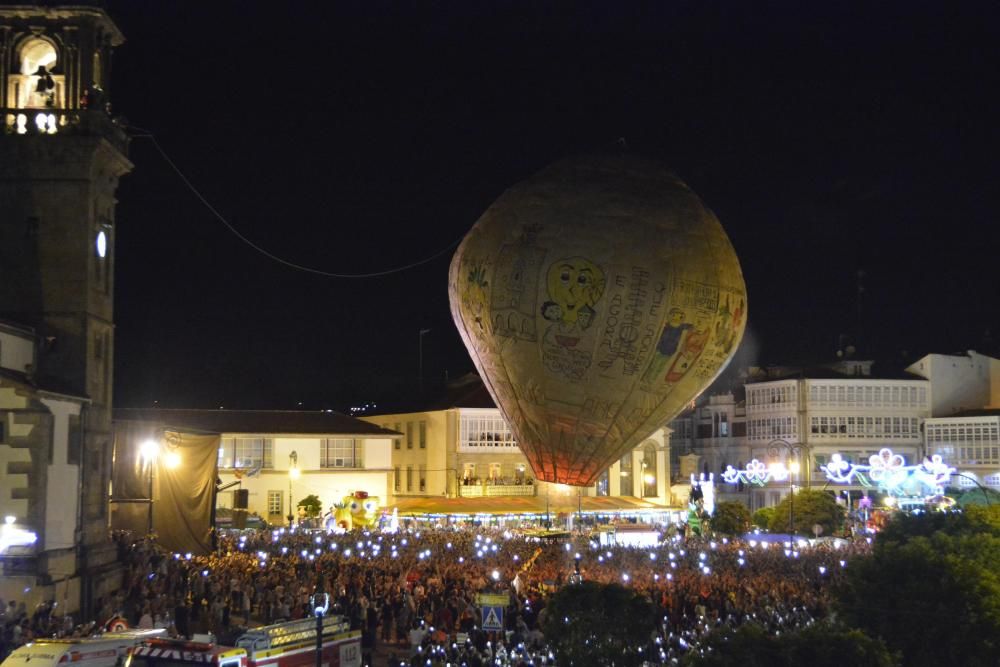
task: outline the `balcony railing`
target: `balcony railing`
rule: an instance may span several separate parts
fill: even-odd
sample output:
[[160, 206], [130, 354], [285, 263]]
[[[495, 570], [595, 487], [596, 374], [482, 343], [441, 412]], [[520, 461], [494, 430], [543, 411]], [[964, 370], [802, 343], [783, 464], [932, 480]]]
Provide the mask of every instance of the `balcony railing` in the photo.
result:
[[102, 136], [111, 142], [119, 150], [124, 153], [127, 147], [127, 136], [118, 122], [102, 111], [86, 109], [31, 108], [12, 109], [0, 109], [3, 120], [3, 130], [6, 135], [40, 136], [63, 134]]
[[507, 485], [477, 484], [475, 485], [463, 485], [459, 486], [459, 493], [460, 497], [469, 498], [484, 497], [535, 496], [535, 484]]

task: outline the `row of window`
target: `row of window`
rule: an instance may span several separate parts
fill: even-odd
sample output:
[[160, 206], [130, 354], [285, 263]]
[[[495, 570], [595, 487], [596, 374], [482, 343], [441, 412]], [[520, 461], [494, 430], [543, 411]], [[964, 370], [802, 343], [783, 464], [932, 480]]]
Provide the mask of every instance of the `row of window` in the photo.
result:
[[320, 468], [350, 468], [361, 467], [361, 459], [357, 441], [351, 438], [322, 439], [320, 451], [321, 455], [320, 462]]
[[[403, 488], [403, 478], [401, 466], [394, 467], [394, 489], [396, 493], [401, 492]], [[413, 466], [407, 466], [405, 470], [405, 488], [407, 492], [412, 492], [414, 479], [413, 470]], [[419, 486], [418, 490], [423, 493], [426, 489], [426, 466], [420, 465], [418, 469], [419, 479]]]
[[980, 422], [958, 423], [953, 422], [945, 424], [936, 424], [930, 423], [926, 424], [927, 443], [954, 443], [965, 442], [982, 443], [986, 442], [991, 443], [1000, 442], [1000, 425]]
[[[977, 486], [977, 483], [970, 472], [963, 471], [961, 475], [955, 477], [952, 482], [957, 484], [958, 486], [971, 489]], [[982, 485], [996, 490], [1000, 490], [1000, 473], [987, 475], [982, 477]]]
[[680, 418], [670, 422], [669, 427], [671, 429], [670, 436], [671, 443], [683, 440], [687, 440], [693, 437], [693, 421], [689, 418]]
[[459, 449], [467, 448], [480, 449], [484, 447], [516, 448], [517, 443], [505, 419], [498, 412], [494, 414], [462, 414], [460, 421], [460, 434]]
[[928, 450], [941, 455], [943, 460], [954, 465], [967, 465], [1000, 464], [1000, 444], [995, 443], [991, 445], [960, 445], [940, 444]]
[[880, 385], [809, 384], [809, 403], [813, 406], [878, 407], [908, 407], [920, 409], [927, 409], [927, 388], [922, 386]]
[[[418, 444], [419, 449], [426, 449], [427, 443], [427, 426], [426, 421], [413, 422], [412, 420], [404, 423], [400, 422], [382, 424], [383, 428], [394, 430], [401, 433], [405, 433], [405, 441], [407, 449], [413, 449], [415, 440]], [[402, 441], [398, 439], [394, 441], [394, 448], [399, 451], [402, 446]]]
[[792, 439], [798, 439], [798, 417], [784, 416], [750, 419], [747, 420], [747, 431], [749, 439], [773, 439], [777, 438]]
[[916, 417], [844, 416], [811, 417], [810, 424], [811, 433], [822, 437], [845, 438], [897, 438], [910, 439], [919, 437], [919, 421]]
[[797, 387], [793, 384], [780, 386], [747, 388], [746, 393], [748, 406], [759, 407], [772, 406], [770, 405], [797, 404]]
[[273, 440], [269, 438], [221, 438], [218, 460], [219, 469], [238, 468], [256, 468], [273, 469]]
[[[273, 469], [273, 438], [222, 438], [218, 454], [218, 465], [220, 469], [249, 468]], [[363, 468], [361, 444], [354, 438], [331, 438], [320, 440], [320, 468]]]

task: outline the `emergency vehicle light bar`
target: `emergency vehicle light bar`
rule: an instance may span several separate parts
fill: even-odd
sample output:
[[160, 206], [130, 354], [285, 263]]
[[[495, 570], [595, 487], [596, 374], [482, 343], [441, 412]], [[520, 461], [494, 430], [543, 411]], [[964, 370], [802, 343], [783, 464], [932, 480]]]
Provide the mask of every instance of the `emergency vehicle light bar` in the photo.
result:
[[[316, 622], [314, 617], [250, 630], [239, 637], [236, 642], [236, 646], [250, 651], [261, 650], [299, 643], [315, 638], [316, 634], [315, 630]], [[340, 615], [323, 616], [323, 636], [332, 635], [349, 630], [349, 626]]]

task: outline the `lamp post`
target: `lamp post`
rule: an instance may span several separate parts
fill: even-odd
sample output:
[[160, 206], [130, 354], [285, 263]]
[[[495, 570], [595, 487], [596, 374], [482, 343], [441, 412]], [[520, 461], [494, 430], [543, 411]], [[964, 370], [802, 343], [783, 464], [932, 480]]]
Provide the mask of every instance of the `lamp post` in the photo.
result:
[[299, 477], [300, 473], [297, 462], [298, 459], [297, 452], [293, 450], [289, 455], [289, 504], [288, 525], [291, 529], [294, 516], [293, 485], [293, 481]]
[[147, 533], [151, 533], [153, 524], [153, 493], [154, 491], [153, 470], [159, 451], [160, 445], [158, 441], [153, 439], [147, 439], [140, 444], [140, 454], [148, 468], [148, 499], [147, 522]]
[[550, 482], [546, 482], [546, 514], [545, 525], [546, 529], [550, 528], [550, 518], [549, 514], [550, 510], [550, 500], [549, 496], [550, 492], [551, 484]]
[[316, 634], [316, 667], [322, 667], [324, 618], [329, 608], [329, 594], [325, 593], [323, 578], [323, 574], [318, 574], [316, 588], [312, 600], [313, 609], [316, 622], [316, 626], [315, 630]]
[[[800, 460], [806, 451], [805, 445], [798, 443], [790, 443], [781, 439], [775, 439], [768, 443], [767, 448], [767, 452], [769, 459], [774, 459], [778, 458], [782, 451], [786, 452], [788, 458], [795, 457]], [[786, 467], [789, 479], [789, 528], [791, 536], [795, 534], [794, 519], [794, 475], [800, 472], [800, 464], [798, 460], [792, 460]]]
[[972, 482], [977, 486], [982, 493], [984, 498], [986, 501], [986, 505], [990, 507], [991, 501], [987, 489], [980, 484], [978, 480], [971, 476], [966, 474], [962, 473], [955, 472], [950, 474], [954, 477], [959, 477], [970, 480]]
[[788, 464], [789, 476], [789, 501], [790, 527], [791, 533], [794, 537], [795, 532], [794, 521], [794, 492], [793, 475], [798, 474], [800, 470], [800, 465], [797, 461], [793, 461]]

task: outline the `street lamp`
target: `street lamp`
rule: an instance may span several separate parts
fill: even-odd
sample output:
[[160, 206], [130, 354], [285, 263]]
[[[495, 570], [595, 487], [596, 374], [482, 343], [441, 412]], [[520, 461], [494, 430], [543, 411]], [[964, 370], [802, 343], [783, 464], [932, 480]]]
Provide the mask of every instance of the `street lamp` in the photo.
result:
[[549, 498], [551, 483], [546, 481], [546, 509], [545, 528], [547, 529], [551, 527], [550, 518], [550, 496]]
[[798, 443], [790, 443], [781, 439], [776, 439], [767, 444], [767, 453], [770, 460], [777, 459], [783, 451], [787, 453], [787, 458], [796, 460], [790, 460], [787, 466], [776, 464], [775, 469], [780, 465], [784, 472], [788, 474], [789, 484], [789, 528], [791, 536], [795, 534], [794, 519], [794, 476], [801, 470], [799, 461], [806, 451], [805, 445]]
[[953, 472], [950, 476], [967, 479], [975, 484], [983, 494], [987, 506], [991, 506], [991, 502], [989, 494], [987, 490], [978, 480], [971, 476], [963, 473]]
[[794, 518], [794, 478], [793, 476], [798, 474], [800, 470], [800, 465], [798, 461], [791, 461], [788, 466], [789, 474], [789, 487], [790, 491], [789, 498], [790, 530], [793, 537], [795, 533]]
[[298, 465], [298, 457], [297, 452], [293, 450], [289, 455], [289, 504], [288, 525], [291, 529], [294, 516], [293, 489], [293, 481], [299, 478], [300, 472]]
[[165, 454], [164, 461], [165, 466], [169, 469], [173, 469], [177, 468], [180, 464], [181, 460], [179, 453], [175, 451], [169, 451]]
[[324, 618], [328, 611], [330, 596], [325, 591], [322, 573], [318, 574], [316, 587], [312, 599], [312, 603], [314, 614], [316, 621], [315, 631], [316, 635], [316, 641], [315, 645], [316, 657], [315, 667], [322, 667], [323, 663], [323, 644]]

